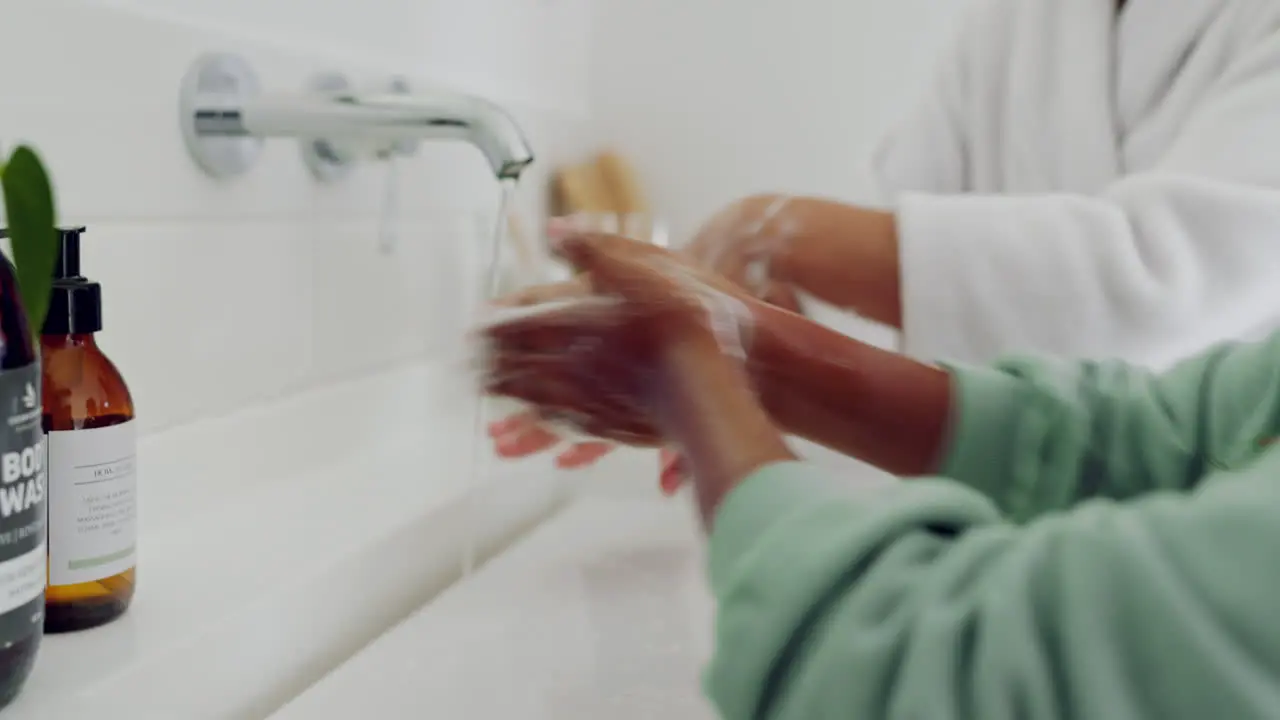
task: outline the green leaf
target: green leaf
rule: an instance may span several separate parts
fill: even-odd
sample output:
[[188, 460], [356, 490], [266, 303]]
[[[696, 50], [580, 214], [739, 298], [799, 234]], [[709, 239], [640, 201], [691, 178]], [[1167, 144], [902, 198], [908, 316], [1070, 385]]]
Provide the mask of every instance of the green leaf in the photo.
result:
[[38, 338], [48, 308], [53, 273], [58, 251], [58, 236], [55, 224], [55, 211], [52, 191], [48, 176], [37, 154], [27, 146], [19, 146], [11, 155], [0, 176], [19, 288], [31, 330]]

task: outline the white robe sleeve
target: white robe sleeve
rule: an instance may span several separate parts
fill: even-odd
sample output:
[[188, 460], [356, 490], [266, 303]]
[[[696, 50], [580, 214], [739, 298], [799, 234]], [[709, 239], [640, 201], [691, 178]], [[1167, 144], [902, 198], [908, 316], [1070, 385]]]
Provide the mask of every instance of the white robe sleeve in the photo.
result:
[[1237, 61], [1188, 118], [1176, 142], [1150, 172], [1124, 177], [1099, 195], [963, 196], [904, 194], [898, 207], [906, 351], [914, 356], [982, 361], [1012, 349], [1074, 356], [1118, 356], [1159, 365], [1211, 343], [1261, 332], [1280, 319], [1280, 36], [1274, 36]]

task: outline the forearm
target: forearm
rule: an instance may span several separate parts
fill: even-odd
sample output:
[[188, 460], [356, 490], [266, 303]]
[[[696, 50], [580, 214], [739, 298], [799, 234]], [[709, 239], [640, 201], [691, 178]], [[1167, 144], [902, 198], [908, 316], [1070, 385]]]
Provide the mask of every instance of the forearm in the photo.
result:
[[719, 503], [743, 479], [767, 464], [796, 459], [783, 440], [781, 432], [753, 394], [749, 377], [737, 359], [725, 356], [712, 339], [674, 345], [668, 352], [664, 364], [662, 421], [666, 432], [678, 443], [693, 472], [698, 505], [705, 524], [709, 528]]
[[757, 308], [757, 334], [752, 350], [752, 375], [763, 403], [777, 424], [788, 432], [900, 475], [918, 475], [936, 472], [952, 411], [951, 376], [944, 370], [854, 340], [818, 324], [782, 310], [762, 306]]
[[789, 201], [785, 220], [787, 224], [785, 249], [775, 257], [771, 269], [776, 279], [798, 287], [824, 301], [894, 327], [902, 327], [901, 289], [896, 218], [893, 214], [815, 198], [796, 198]]
[[1272, 387], [1280, 383], [1275, 360], [1280, 354], [1280, 333], [1267, 343], [1223, 347], [1188, 360], [1161, 375], [1119, 362], [1066, 362], [1015, 357], [988, 366], [937, 368], [858, 342], [801, 317], [762, 305], [756, 305], [757, 331], [752, 350], [752, 376], [765, 406], [782, 429], [900, 475], [944, 474], [987, 495], [1010, 517], [1023, 520], [1096, 496], [1125, 499], [1156, 490], [1187, 489], [1203, 478], [1206, 462], [1232, 462], [1254, 438], [1275, 436]]

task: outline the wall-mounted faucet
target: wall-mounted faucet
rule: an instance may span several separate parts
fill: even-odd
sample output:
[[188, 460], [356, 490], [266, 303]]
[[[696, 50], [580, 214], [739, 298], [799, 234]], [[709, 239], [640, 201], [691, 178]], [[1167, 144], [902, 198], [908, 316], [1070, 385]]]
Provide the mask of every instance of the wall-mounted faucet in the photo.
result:
[[[256, 161], [264, 138], [281, 137], [301, 139], [312, 170], [323, 167], [333, 170], [365, 157], [385, 158], [410, 152], [416, 140], [450, 139], [466, 141], [480, 149], [498, 178], [517, 178], [534, 157], [516, 122], [497, 105], [477, 97], [446, 91], [411, 94], [395, 88], [379, 93], [352, 92], [339, 76], [325, 75], [313, 91], [291, 94], [262, 94], [253, 68], [240, 56], [213, 53], [197, 59], [184, 78], [180, 100], [180, 117], [186, 144], [195, 161], [208, 173], [220, 179], [246, 173]], [[318, 172], [322, 178], [339, 174]]]

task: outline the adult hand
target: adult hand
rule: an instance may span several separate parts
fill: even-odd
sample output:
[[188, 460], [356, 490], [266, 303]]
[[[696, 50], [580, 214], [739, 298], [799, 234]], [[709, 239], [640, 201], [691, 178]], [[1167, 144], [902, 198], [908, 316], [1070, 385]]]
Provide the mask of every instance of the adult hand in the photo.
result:
[[[701, 229], [683, 253], [692, 263], [709, 269], [766, 302], [796, 313], [801, 311], [799, 300], [791, 285], [770, 279], [774, 258], [786, 250], [797, 221], [786, 213], [790, 198], [779, 195], [757, 195], [737, 201], [714, 215]], [[491, 423], [488, 430], [500, 458], [515, 459], [543, 452], [561, 444], [563, 436], [535, 412], [522, 412]], [[501, 299], [500, 306], [523, 306], [587, 295], [590, 291], [579, 278], [570, 281], [528, 288]], [[576, 469], [594, 464], [614, 449], [614, 443], [600, 441], [574, 442], [557, 454], [556, 465], [564, 469]], [[660, 489], [667, 494], [676, 493], [687, 473], [685, 464], [676, 452], [664, 449], [661, 454]]]
[[[775, 255], [784, 252], [795, 228], [795, 219], [784, 214], [790, 199], [780, 195], [758, 195], [739, 200], [720, 211], [704, 225], [684, 252], [694, 263], [710, 269], [764, 301], [792, 312], [801, 313], [800, 301], [791, 285], [770, 279]], [[524, 412], [493, 422], [488, 429], [498, 455], [505, 458], [520, 458], [545, 451], [560, 444], [563, 438], [535, 412]], [[587, 290], [579, 280], [529, 288], [502, 300], [505, 305], [528, 305], [585, 294]], [[565, 470], [592, 465], [613, 450], [613, 443], [595, 441], [575, 442], [557, 455], [556, 464]], [[678, 453], [664, 448], [660, 456], [660, 489], [667, 495], [678, 490], [687, 474], [685, 463]]]
[[708, 527], [720, 502], [744, 478], [766, 464], [795, 459], [754, 392], [744, 365], [751, 341], [749, 333], [759, 305], [729, 282], [663, 249], [615, 236], [576, 234], [563, 239], [558, 252], [574, 265], [593, 294], [539, 305], [488, 326], [483, 333], [489, 345], [486, 385], [490, 392], [529, 402], [542, 417], [571, 424], [574, 428], [610, 440], [641, 445], [677, 443], [686, 455], [695, 483], [698, 506]]
[[[564, 438], [534, 410], [515, 414], [491, 423], [488, 430], [498, 456], [507, 459], [518, 459], [546, 451], [560, 444]], [[496, 304], [501, 307], [524, 307], [573, 298], [582, 298], [591, 295], [591, 289], [581, 277], [567, 281], [530, 287], [501, 298]], [[576, 469], [593, 464], [616, 447], [614, 443], [596, 440], [572, 443], [568, 448], [557, 454], [556, 465], [563, 469]]]
[[[775, 269], [774, 260], [786, 253], [797, 227], [798, 219], [790, 197], [778, 195], [759, 195], [742, 199], [720, 211], [705, 224], [682, 254], [693, 264], [709, 269], [753, 296], [792, 312], [800, 313], [800, 304], [792, 285], [772, 279]], [[561, 444], [564, 437], [535, 412], [523, 412], [491, 423], [488, 430], [498, 456], [510, 459], [524, 457], [546, 451]], [[589, 294], [589, 290], [579, 278], [565, 282], [529, 288], [503, 299], [499, 304], [511, 306], [525, 306]], [[556, 465], [564, 469], [574, 469], [592, 465], [613, 450], [613, 443], [598, 441], [573, 442], [556, 456]], [[667, 494], [673, 494], [680, 486], [688, 471], [678, 454], [664, 449], [661, 454], [660, 489]], [[797, 199], [801, 211], [811, 201]]]
[[786, 251], [796, 229], [796, 218], [789, 212], [791, 198], [784, 195], [757, 195], [741, 199], [722, 209], [701, 227], [684, 251], [695, 262], [712, 270], [745, 289], [750, 295], [798, 314], [802, 310], [795, 290], [789, 283], [780, 281], [775, 271], [774, 260]]
[[902, 320], [899, 255], [896, 218], [892, 213], [817, 198], [759, 194], [739, 200], [715, 215], [697, 234], [685, 251], [696, 261], [746, 288], [753, 296], [793, 312], [801, 312], [796, 293], [799, 289], [831, 304], [900, 329]]
[[[546, 451], [561, 444], [565, 437], [537, 411], [526, 411], [509, 416], [489, 424], [488, 431], [498, 456], [505, 459], [518, 459]], [[504, 307], [523, 307], [589, 296], [592, 292], [585, 278], [579, 277], [570, 280], [523, 289], [499, 300], [497, 304]], [[577, 469], [592, 465], [614, 450], [618, 446], [612, 442], [599, 440], [575, 441], [556, 455], [555, 463], [561, 469]], [[659, 487], [664, 494], [670, 495], [679, 490], [688, 474], [687, 465], [679, 453], [664, 447], [660, 453], [660, 468]], [[710, 281], [731, 295], [742, 292], [726, 283], [720, 278]], [[631, 444], [645, 444], [634, 437]]]
[[[745, 332], [750, 322], [749, 300], [735, 286], [663, 249], [612, 235], [569, 236], [558, 249], [582, 274], [578, 280], [553, 288], [540, 288], [514, 299], [527, 310], [485, 329], [490, 351], [487, 384], [492, 393], [520, 399], [533, 405], [538, 419], [562, 422], [594, 436], [631, 445], [652, 446], [663, 443], [665, 436], [661, 420], [667, 402], [670, 374], [682, 370], [672, 366], [672, 356], [691, 357], [685, 348], [713, 346], [742, 360], [745, 354]], [[507, 426], [523, 422], [508, 419]]]

